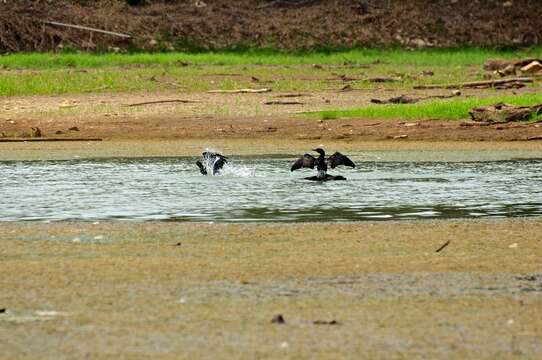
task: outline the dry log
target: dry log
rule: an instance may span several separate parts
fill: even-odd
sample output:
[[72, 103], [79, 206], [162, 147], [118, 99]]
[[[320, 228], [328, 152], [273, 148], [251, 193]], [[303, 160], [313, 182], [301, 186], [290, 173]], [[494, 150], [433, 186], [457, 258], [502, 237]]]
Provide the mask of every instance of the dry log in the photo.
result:
[[523, 73], [528, 74], [542, 74], [542, 64], [538, 61], [534, 61], [524, 66], [520, 69]]
[[311, 95], [300, 93], [293, 93], [291, 94], [280, 94], [275, 96], [278, 98], [287, 98], [302, 97], [309, 96]]
[[398, 82], [402, 80], [401, 78], [395, 77], [373, 77], [368, 79], [366, 79], [370, 82], [376, 83], [391, 82]]
[[272, 90], [268, 88], [264, 88], [260, 89], [246, 89], [226, 90], [211, 90], [207, 92], [209, 93], [264, 93], [271, 92]]
[[499, 104], [474, 108], [469, 111], [470, 116], [473, 121], [489, 123], [505, 123], [515, 121], [519, 121], [528, 120], [537, 115], [542, 114], [542, 104], [531, 106], [515, 106], [502, 103], [497, 103]]
[[542, 62], [542, 59], [532, 58], [527, 59], [513, 60], [512, 61], [493, 59], [487, 60], [483, 67], [484, 70], [493, 71], [497, 71], [502, 70], [511, 65], [514, 67], [522, 67], [534, 61]]
[[270, 101], [263, 103], [266, 105], [303, 105], [303, 103], [302, 102], [294, 101]]
[[520, 77], [516, 78], [504, 79], [481, 81], [467, 82], [452, 84], [444, 84], [422, 85], [414, 86], [414, 89], [432, 89], [443, 88], [447, 89], [458, 88], [482, 88], [497, 87], [501, 85], [513, 83], [513, 84], [524, 83], [532, 83], [534, 79], [527, 77]]
[[164, 100], [152, 101], [136, 103], [128, 104], [125, 106], [131, 107], [147, 105], [155, 104], [172, 103], [195, 103], [198, 101], [188, 100], [178, 99], [175, 99], [171, 100]]

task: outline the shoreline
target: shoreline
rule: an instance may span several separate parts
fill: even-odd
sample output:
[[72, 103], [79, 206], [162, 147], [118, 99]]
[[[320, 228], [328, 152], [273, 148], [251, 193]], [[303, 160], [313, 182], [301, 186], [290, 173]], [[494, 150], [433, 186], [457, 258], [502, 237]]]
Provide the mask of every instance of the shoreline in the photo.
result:
[[411, 140], [353, 141], [319, 139], [313, 140], [269, 139], [234, 139], [192, 138], [173, 140], [106, 140], [98, 142], [38, 142], [0, 143], [0, 161], [51, 160], [97, 159], [118, 158], [157, 158], [197, 156], [206, 148], [214, 148], [232, 156], [255, 156], [278, 155], [290, 156], [305, 152], [315, 146], [337, 149], [357, 157], [359, 161], [481, 161], [542, 158], [542, 142], [496, 141], [417, 141]]

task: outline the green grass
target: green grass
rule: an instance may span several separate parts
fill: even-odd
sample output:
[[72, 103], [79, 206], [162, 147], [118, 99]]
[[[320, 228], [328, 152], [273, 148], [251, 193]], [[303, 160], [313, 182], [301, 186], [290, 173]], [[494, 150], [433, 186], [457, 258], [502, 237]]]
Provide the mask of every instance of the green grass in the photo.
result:
[[[108, 54], [66, 53], [13, 54], [0, 57], [0, 96], [53, 95], [83, 93], [157, 91], [199, 92], [214, 89], [231, 89], [249, 87], [270, 87], [275, 91], [308, 91], [337, 90], [345, 85], [341, 82], [328, 79], [343, 75], [361, 79], [350, 83], [355, 88], [375, 88], [365, 79], [375, 76], [401, 76], [403, 82], [379, 84], [380, 88], [408, 89], [415, 85], [480, 80], [484, 72], [481, 65], [489, 58], [516, 58], [528, 56], [542, 56], [542, 47], [527, 52], [513, 51], [500, 51], [477, 49], [411, 51], [398, 49], [376, 50], [355, 50], [327, 53], [290, 54], [268, 51], [205, 53]], [[309, 64], [340, 65], [346, 64], [373, 64], [368, 67], [350, 67], [326, 66], [317, 69]], [[419, 74], [425, 70], [433, 70], [434, 76], [424, 77]], [[263, 81], [259, 83], [251, 81], [253, 75]]]
[[276, 65], [329, 64], [342, 64], [346, 62], [354, 64], [364, 64], [379, 61], [390, 65], [439, 66], [458, 66], [482, 64], [487, 58], [512, 58], [530, 56], [541, 56], [542, 48], [537, 48], [526, 51], [503, 51], [468, 48], [466, 49], [440, 49], [412, 51], [403, 49], [358, 49], [345, 51], [331, 52], [297, 53], [286, 53], [275, 51], [221, 52], [195, 53], [154, 53], [118, 54], [60, 53], [46, 53], [12, 54], [0, 57], [0, 66], [9, 69], [51, 69], [74, 68], [93, 68], [138, 65], [175, 65], [181, 62], [209, 65], [255, 65], [259, 64]]
[[310, 116], [325, 120], [344, 118], [377, 119], [420, 120], [428, 119], [443, 120], [448, 120], [465, 119], [469, 117], [468, 111], [474, 107], [489, 105], [501, 102], [521, 106], [528, 106], [542, 103], [542, 94], [527, 94], [515, 96], [502, 96], [486, 98], [477, 98], [446, 100], [442, 100], [413, 104], [405, 104], [371, 105], [363, 108], [344, 110], [328, 110], [324, 111], [307, 113]]

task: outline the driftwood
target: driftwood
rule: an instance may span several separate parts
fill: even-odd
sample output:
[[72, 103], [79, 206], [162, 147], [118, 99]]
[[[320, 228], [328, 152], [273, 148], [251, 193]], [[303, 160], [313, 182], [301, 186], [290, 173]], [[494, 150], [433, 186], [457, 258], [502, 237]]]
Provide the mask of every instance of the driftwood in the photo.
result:
[[508, 65], [512, 65], [521, 67], [526, 65], [534, 61], [542, 61], [542, 60], [534, 58], [529, 58], [527, 59], [515, 60], [511, 61], [505, 60], [493, 59], [487, 60], [483, 67], [485, 71], [486, 70], [491, 71], [497, 70], [501, 70], [508, 66]]
[[310, 96], [309, 94], [297, 93], [293, 93], [291, 94], [280, 94], [275, 96], [278, 98], [286, 98], [303, 97]]
[[397, 82], [402, 81], [402, 79], [398, 77], [373, 77], [368, 79], [367, 80], [367, 81], [375, 83], [392, 82]]
[[172, 103], [197, 103], [197, 101], [189, 100], [178, 99], [175, 99], [171, 100], [164, 100], [152, 101], [136, 103], [128, 104], [125, 106], [131, 107], [147, 105], [155, 104]]
[[493, 71], [498, 74], [502, 76], [521, 74], [542, 75], [542, 59], [532, 58], [516, 60], [511, 61], [501, 60], [488, 60], [484, 65], [485, 70]]
[[114, 32], [103, 30], [85, 26], [64, 23], [52, 21], [43, 21], [43, 23], [51, 25], [65, 27], [72, 28], [94, 32], [115, 36], [128, 39], [132, 37], [130, 35]]
[[207, 92], [209, 93], [264, 93], [271, 92], [272, 90], [268, 88], [264, 88], [260, 89], [246, 89], [226, 90], [211, 90]]
[[434, 89], [443, 88], [447, 89], [458, 88], [481, 88], [498, 87], [507, 84], [517, 84], [532, 83], [534, 79], [527, 77], [520, 77], [516, 78], [504, 79], [481, 81], [467, 82], [452, 84], [444, 84], [422, 85], [414, 86], [414, 89]]
[[502, 103], [497, 103], [499, 104], [474, 108], [469, 111], [472, 120], [477, 122], [494, 123], [504, 123], [518, 121], [528, 120], [535, 116], [542, 114], [542, 104], [531, 106], [515, 106]]
[[303, 105], [303, 103], [302, 102], [294, 101], [270, 101], [263, 103], [266, 105]]

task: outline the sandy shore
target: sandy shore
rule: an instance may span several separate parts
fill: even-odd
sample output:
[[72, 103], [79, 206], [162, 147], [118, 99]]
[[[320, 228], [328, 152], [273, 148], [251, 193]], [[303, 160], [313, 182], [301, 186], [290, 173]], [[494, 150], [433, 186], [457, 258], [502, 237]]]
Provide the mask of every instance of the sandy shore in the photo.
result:
[[488, 142], [446, 141], [414, 141], [406, 140], [371, 141], [317, 140], [268, 139], [239, 139], [193, 138], [191, 139], [163, 140], [110, 140], [98, 142], [38, 142], [0, 143], [0, 161], [13, 160], [51, 160], [124, 157], [156, 157], [199, 156], [204, 149], [213, 148], [229, 155], [278, 155], [301, 154], [317, 146], [358, 156], [360, 161], [366, 160], [391, 161], [476, 161], [505, 160], [519, 158], [542, 158], [542, 142], [514, 142], [492, 141]]
[[[113, 222], [97, 223], [0, 223], [0, 259], [2, 266], [0, 303], [0, 341], [2, 358], [207, 358], [242, 359], [265, 358], [318, 359], [341, 358], [456, 358], [539, 358], [542, 354], [542, 275], [540, 271], [542, 224], [540, 219], [513, 219], [494, 221], [428, 221], [334, 224], [248, 225]], [[286, 324], [275, 324], [270, 321], [276, 314], [283, 314]], [[434, 252], [448, 241], [449, 245], [439, 252]]]

